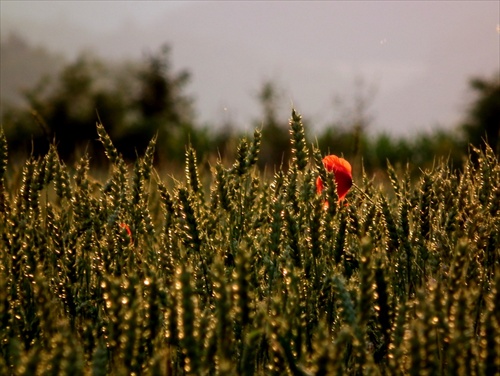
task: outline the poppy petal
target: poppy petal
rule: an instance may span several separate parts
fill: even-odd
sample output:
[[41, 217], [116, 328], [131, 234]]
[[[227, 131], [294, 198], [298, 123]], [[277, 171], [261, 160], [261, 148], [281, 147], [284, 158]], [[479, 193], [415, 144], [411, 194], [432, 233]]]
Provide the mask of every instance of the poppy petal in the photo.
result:
[[[339, 201], [343, 200], [347, 194], [352, 185], [352, 167], [348, 161], [335, 155], [328, 155], [323, 159], [323, 163], [327, 171], [334, 173], [335, 181], [337, 186], [337, 190]], [[319, 176], [316, 182], [317, 192], [320, 193], [323, 189], [323, 182]]]

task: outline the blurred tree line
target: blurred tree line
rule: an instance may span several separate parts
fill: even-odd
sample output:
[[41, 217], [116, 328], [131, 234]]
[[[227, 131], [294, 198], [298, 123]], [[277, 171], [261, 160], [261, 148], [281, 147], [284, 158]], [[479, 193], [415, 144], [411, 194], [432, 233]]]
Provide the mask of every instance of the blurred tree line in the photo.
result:
[[125, 159], [135, 159], [137, 154], [141, 154], [151, 139], [156, 136], [158, 141], [157, 155], [160, 160], [178, 160], [183, 159], [185, 140], [188, 136], [192, 144], [206, 150], [213, 141], [208, 138], [208, 130], [195, 126], [192, 99], [183, 92], [190, 77], [187, 71], [173, 72], [170, 62], [170, 49], [166, 46], [155, 53], [148, 55], [142, 64], [128, 64], [114, 66], [86, 53], [64, 67], [55, 79], [43, 79], [32, 87], [22, 91], [28, 107], [6, 106], [2, 114], [2, 123], [8, 139], [10, 149], [19, 153], [45, 154], [51, 144], [55, 144], [62, 159], [71, 160], [87, 153], [98, 162], [103, 160], [97, 141], [96, 122], [102, 122]]
[[[28, 107], [4, 106], [2, 113], [2, 124], [9, 143], [10, 155], [27, 154], [41, 155], [47, 152], [50, 144], [56, 145], [62, 159], [70, 162], [85, 153], [91, 155], [94, 164], [105, 162], [101, 146], [97, 143], [96, 122], [102, 122], [126, 160], [133, 160], [144, 151], [150, 139], [157, 136], [156, 161], [160, 164], [183, 164], [185, 145], [189, 143], [197, 150], [199, 160], [206, 161], [219, 157], [232, 158], [235, 151], [235, 144], [242, 135], [236, 128], [215, 130], [196, 122], [193, 99], [185, 91], [191, 75], [186, 71], [174, 72], [170, 60], [170, 48], [164, 45], [160, 50], [145, 57], [143, 62], [124, 64], [117, 67], [87, 54], [66, 65], [53, 80], [44, 79], [22, 92]], [[448, 131], [441, 129], [408, 138], [394, 138], [387, 134], [370, 135], [367, 129], [371, 120], [365, 111], [369, 97], [359, 96], [347, 121], [327, 124], [320, 133], [307, 135], [310, 142], [316, 143], [324, 153], [331, 152], [360, 163], [370, 172], [385, 168], [388, 160], [392, 165], [404, 167], [408, 161], [415, 167], [429, 167], [436, 159], [445, 158], [458, 166], [471, 145], [482, 148], [486, 141], [499, 155], [500, 109], [500, 79], [497, 75], [492, 78], [473, 78], [471, 88], [475, 95], [465, 113], [464, 123]], [[263, 134], [259, 166], [272, 173], [280, 165], [287, 166], [290, 151], [288, 119], [279, 118], [276, 108], [281, 100], [276, 83], [266, 81], [256, 96], [262, 108], [253, 125], [262, 129]], [[303, 118], [306, 129], [310, 129], [307, 118]]]

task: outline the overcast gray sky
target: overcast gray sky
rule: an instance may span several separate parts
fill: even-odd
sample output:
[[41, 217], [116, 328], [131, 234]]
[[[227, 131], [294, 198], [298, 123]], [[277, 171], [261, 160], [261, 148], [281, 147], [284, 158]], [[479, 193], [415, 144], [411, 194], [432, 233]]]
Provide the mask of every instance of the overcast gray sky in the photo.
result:
[[[74, 57], [83, 49], [91, 49], [105, 58], [140, 58], [146, 50], [153, 51], [165, 42], [171, 45], [173, 62], [176, 69], [188, 69], [193, 77], [188, 91], [194, 93], [199, 119], [217, 124], [228, 118], [247, 127], [260, 113], [255, 94], [266, 79], [272, 79], [281, 87], [283, 95], [283, 116], [288, 117], [291, 103], [318, 127], [342, 116], [344, 107], [350, 107], [357, 90], [356, 79], [365, 82], [364, 90], [374, 97], [368, 110], [373, 119], [370, 131], [385, 131], [397, 135], [411, 133], [416, 130], [428, 130], [436, 126], [453, 126], [460, 118], [469, 99], [467, 81], [474, 76], [492, 77], [500, 72], [500, 1], [363, 1], [245, 2], [101, 1], [0, 1], [2, 38], [15, 29], [31, 42]], [[335, 104], [336, 97], [342, 98], [344, 105]]]

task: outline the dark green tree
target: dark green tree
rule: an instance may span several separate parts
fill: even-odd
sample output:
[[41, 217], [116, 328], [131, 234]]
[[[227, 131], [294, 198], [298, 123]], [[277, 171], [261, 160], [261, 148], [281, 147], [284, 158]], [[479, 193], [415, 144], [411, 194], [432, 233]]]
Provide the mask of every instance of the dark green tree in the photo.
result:
[[182, 93], [190, 78], [189, 72], [185, 70], [176, 73], [172, 72], [172, 68], [170, 60], [170, 47], [165, 45], [160, 48], [158, 53], [147, 56], [145, 65], [139, 72], [138, 76], [141, 87], [139, 95], [137, 99], [137, 103], [143, 117], [148, 119], [157, 117], [161, 117], [172, 125], [177, 126], [184, 122], [192, 120], [193, 113], [192, 108], [192, 99]]
[[184, 145], [188, 143], [191, 134], [193, 141], [197, 139], [195, 132], [193, 102], [192, 98], [184, 94], [185, 88], [191, 76], [188, 71], [173, 72], [170, 55], [170, 48], [165, 44], [158, 52], [147, 55], [145, 61], [137, 71], [136, 76], [139, 88], [133, 100], [132, 107], [138, 115], [136, 119], [120, 138], [117, 144], [127, 157], [134, 158], [136, 152], [144, 150], [152, 137], [158, 136], [158, 152], [163, 159], [184, 159]]
[[55, 142], [60, 156], [63, 160], [70, 160], [86, 152], [99, 162], [103, 156], [101, 144], [97, 143], [96, 122], [102, 123], [125, 158], [132, 159], [143, 152], [150, 140], [157, 135], [157, 149], [164, 158], [184, 160], [184, 146], [191, 141], [196, 148], [198, 143], [205, 150], [210, 149], [207, 131], [199, 132], [194, 123], [192, 99], [183, 93], [190, 77], [187, 71], [173, 72], [170, 60], [170, 49], [165, 45], [159, 51], [149, 55], [140, 63], [135, 62], [115, 64], [105, 62], [88, 54], [82, 54], [74, 61], [65, 66], [54, 79], [43, 79], [23, 93], [28, 108], [10, 106], [2, 115], [2, 121], [11, 149], [38, 155], [46, 153], [50, 144]]
[[99, 60], [89, 55], [82, 54], [73, 62], [65, 66], [54, 80], [43, 79], [33, 87], [24, 91], [24, 96], [28, 106], [28, 111], [22, 108], [12, 108], [7, 111], [7, 115], [2, 119], [8, 130], [14, 130], [14, 135], [8, 134], [16, 149], [24, 149], [27, 153], [32, 151], [35, 155], [46, 153], [49, 145], [55, 141], [60, 157], [65, 160], [71, 159], [85, 152], [93, 154], [98, 146], [96, 142], [97, 137], [96, 124], [100, 115], [102, 121], [112, 134], [114, 129], [122, 127], [125, 120], [127, 105], [126, 98], [122, 91], [116, 87], [116, 83], [109, 79], [112, 75], [109, 68]]
[[286, 169], [290, 155], [290, 138], [288, 125], [285, 119], [279, 118], [277, 113], [280, 99], [279, 91], [276, 84], [270, 81], [265, 81], [258, 93], [257, 97], [262, 109], [262, 120], [257, 121], [257, 126], [262, 128], [262, 142], [260, 155], [258, 163], [260, 168], [266, 167], [272, 173], [274, 168], [278, 168], [282, 165]]
[[500, 72], [491, 79], [475, 78], [470, 81], [470, 86], [475, 94], [475, 98], [468, 110], [467, 118], [462, 127], [463, 132], [465, 137], [465, 141], [477, 147], [481, 147], [486, 142], [494, 151], [496, 155], [500, 155]]

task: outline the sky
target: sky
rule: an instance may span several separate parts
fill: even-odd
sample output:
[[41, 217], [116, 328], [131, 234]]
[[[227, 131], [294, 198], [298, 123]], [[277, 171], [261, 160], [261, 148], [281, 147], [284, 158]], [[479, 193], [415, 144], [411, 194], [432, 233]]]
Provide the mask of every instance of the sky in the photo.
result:
[[138, 59], [166, 43], [171, 46], [174, 69], [186, 69], [193, 75], [187, 91], [194, 96], [198, 120], [216, 125], [229, 121], [251, 129], [261, 113], [256, 94], [266, 80], [276, 83], [281, 95], [279, 116], [288, 119], [292, 105], [316, 128], [332, 122], [348, 122], [351, 111], [362, 98], [366, 115], [370, 120], [368, 131], [397, 135], [409, 135], [439, 127], [453, 127], [462, 119], [471, 97], [467, 82], [473, 77], [491, 78], [500, 74], [500, 1], [475, 1], [220, 1], [0, 1], [2, 37], [15, 30], [30, 42], [74, 58], [83, 50], [90, 50], [107, 59]]

